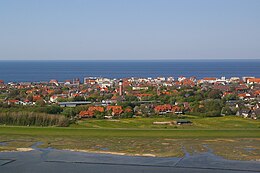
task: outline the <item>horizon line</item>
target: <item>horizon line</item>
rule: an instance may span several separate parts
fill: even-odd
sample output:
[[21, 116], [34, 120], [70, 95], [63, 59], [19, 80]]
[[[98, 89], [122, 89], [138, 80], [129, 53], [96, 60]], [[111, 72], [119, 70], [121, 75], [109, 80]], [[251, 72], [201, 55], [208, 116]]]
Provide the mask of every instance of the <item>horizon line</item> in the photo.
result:
[[190, 58], [186, 58], [184, 59], [0, 59], [0, 61], [199, 61], [203, 60], [204, 61], [215, 61], [232, 60], [260, 60], [260, 58], [225, 58], [221, 59], [213, 58], [215, 59], [200, 58], [196, 59]]

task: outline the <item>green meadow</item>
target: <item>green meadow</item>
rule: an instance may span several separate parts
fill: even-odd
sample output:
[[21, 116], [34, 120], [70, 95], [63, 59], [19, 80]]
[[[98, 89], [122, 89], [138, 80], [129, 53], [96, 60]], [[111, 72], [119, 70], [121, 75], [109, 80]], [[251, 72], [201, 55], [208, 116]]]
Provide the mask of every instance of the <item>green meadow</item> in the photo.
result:
[[74, 124], [69, 127], [32, 127], [0, 126], [0, 145], [0, 151], [6, 151], [15, 150], [18, 148], [27, 148], [37, 142], [42, 142], [41, 148], [50, 147], [61, 149], [65, 149], [88, 152], [95, 152], [117, 154], [136, 155], [166, 157], [180, 157], [185, 155], [185, 152], [192, 154], [213, 150], [214, 153], [229, 159], [244, 160], [256, 160], [260, 159], [260, 121], [235, 117], [199, 118], [190, 116], [186, 117], [193, 122], [192, 125], [153, 125], [153, 122], [158, 122], [171, 121], [174, 119], [168, 118], [139, 118], [129, 119], [107, 120], [101, 120], [89, 119], [80, 121], [76, 124]]
[[182, 126], [174, 125], [153, 125], [153, 122], [160, 122], [173, 121], [177, 119], [169, 118], [134, 118], [114, 120], [103, 120], [91, 119], [83, 120], [79, 121], [76, 125], [72, 125], [71, 127], [82, 128], [124, 128], [151, 129], [260, 129], [260, 121], [258, 120], [247, 119], [238, 117], [230, 116], [222, 117], [204, 118], [193, 116], [185, 116], [184, 118], [189, 120], [192, 121], [192, 125], [180, 125]]

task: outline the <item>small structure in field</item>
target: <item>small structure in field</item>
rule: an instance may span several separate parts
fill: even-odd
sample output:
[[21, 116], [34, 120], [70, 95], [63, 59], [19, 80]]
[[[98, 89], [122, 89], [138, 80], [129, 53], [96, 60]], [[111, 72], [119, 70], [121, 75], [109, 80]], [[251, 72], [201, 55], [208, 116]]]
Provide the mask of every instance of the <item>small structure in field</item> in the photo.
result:
[[189, 125], [193, 123], [189, 120], [175, 120], [177, 121], [172, 121], [158, 122], [153, 122], [153, 125], [181, 125], [188, 124]]
[[154, 125], [173, 125], [175, 123], [171, 121], [167, 121], [165, 122], [153, 122]]
[[176, 123], [178, 125], [189, 124], [189, 125], [193, 123], [189, 120], [177, 120]]

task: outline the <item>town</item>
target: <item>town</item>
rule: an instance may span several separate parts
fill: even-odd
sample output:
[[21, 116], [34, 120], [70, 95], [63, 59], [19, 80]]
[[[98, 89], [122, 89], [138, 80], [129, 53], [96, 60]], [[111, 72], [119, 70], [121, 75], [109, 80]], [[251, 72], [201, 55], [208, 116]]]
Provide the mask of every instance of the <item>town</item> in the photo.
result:
[[43, 112], [51, 114], [63, 114], [71, 118], [129, 118], [137, 116], [147, 117], [156, 116], [179, 116], [186, 114], [210, 117], [232, 115], [255, 119], [259, 118], [260, 114], [260, 78], [250, 77], [231, 77], [229, 80], [224, 77], [219, 78], [211, 77], [206, 77], [202, 79], [196, 79], [196, 77], [188, 77], [181, 76], [177, 78], [171, 77], [143, 78], [135, 78], [111, 79], [103, 77], [85, 77], [82, 84], [79, 78], [62, 82], [53, 79], [48, 82], [11, 82], [5, 83], [0, 79], [0, 105], [1, 109], [13, 110], [18, 109], [26, 110], [27, 109], [38, 112]]

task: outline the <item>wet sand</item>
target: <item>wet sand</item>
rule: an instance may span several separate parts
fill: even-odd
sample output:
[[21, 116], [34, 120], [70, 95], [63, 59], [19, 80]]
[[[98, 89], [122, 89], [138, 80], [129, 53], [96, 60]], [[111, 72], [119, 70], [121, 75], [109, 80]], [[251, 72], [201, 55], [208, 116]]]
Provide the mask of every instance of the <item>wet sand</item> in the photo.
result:
[[227, 160], [215, 155], [211, 152], [207, 152], [194, 155], [189, 155], [188, 153], [182, 158], [165, 158], [153, 157], [131, 156], [95, 153], [77, 152], [62, 150], [58, 150], [50, 148], [41, 149], [36, 147], [41, 144], [39, 143], [32, 146], [33, 150], [25, 152], [0, 152], [0, 173], [17, 173], [15, 172], [23, 173], [47, 173], [68, 172], [79, 173], [83, 172], [94, 173], [98, 172], [111, 173], [123, 172], [128, 173], [132, 172], [139, 173], [155, 173], [162, 172], [169, 173], [167, 172], [185, 173], [189, 172], [196, 173], [231, 173], [260, 172], [260, 162], [254, 161], [239, 161]]

